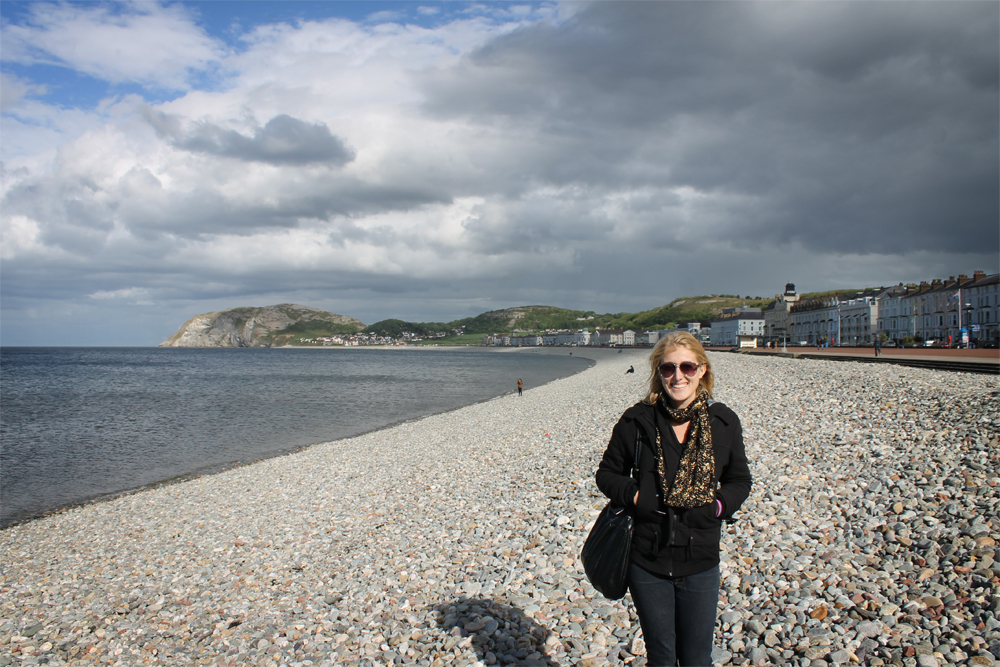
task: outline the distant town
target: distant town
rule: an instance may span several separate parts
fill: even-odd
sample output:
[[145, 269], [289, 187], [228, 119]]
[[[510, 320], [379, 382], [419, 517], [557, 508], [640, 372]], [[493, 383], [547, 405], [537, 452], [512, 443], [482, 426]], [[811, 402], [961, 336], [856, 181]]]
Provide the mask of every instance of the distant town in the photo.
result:
[[[765, 307], [725, 307], [714, 319], [682, 322], [670, 329], [624, 330], [585, 326], [587, 318], [581, 318], [581, 328], [538, 331], [511, 330], [482, 336], [477, 343], [483, 346], [505, 346], [624, 347], [653, 345], [670, 331], [687, 330], [704, 344], [715, 347], [806, 346], [873, 346], [877, 340], [884, 346], [998, 347], [1000, 317], [1000, 275], [975, 271], [971, 277], [964, 274], [917, 284], [902, 284], [856, 292], [831, 292], [815, 298], [800, 298], [792, 282]], [[356, 333], [299, 339], [301, 343], [349, 346], [426, 344], [441, 339], [465, 334], [464, 327], [432, 334], [420, 334], [404, 331], [396, 336]]]
[[341, 334], [311, 338], [298, 338], [299, 342], [305, 344], [316, 344], [349, 346], [394, 345], [404, 345], [416, 343], [423, 343], [456, 335], [461, 335], [466, 332], [460, 327], [449, 332], [439, 332], [431, 334], [421, 334], [405, 331], [398, 336], [388, 336], [362, 332], [347, 334]]

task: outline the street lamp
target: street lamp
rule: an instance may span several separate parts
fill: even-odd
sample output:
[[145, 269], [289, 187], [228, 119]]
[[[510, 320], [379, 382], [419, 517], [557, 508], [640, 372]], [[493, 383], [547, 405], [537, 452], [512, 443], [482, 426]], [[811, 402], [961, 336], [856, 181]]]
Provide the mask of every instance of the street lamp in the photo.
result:
[[968, 342], [972, 342], [973, 338], [972, 333], [972, 318], [971, 314], [974, 309], [971, 303], [966, 303], [962, 308], [962, 315], [963, 327], [965, 327], [964, 321], [966, 320], [965, 314], [968, 314], [968, 326], [967, 330]]

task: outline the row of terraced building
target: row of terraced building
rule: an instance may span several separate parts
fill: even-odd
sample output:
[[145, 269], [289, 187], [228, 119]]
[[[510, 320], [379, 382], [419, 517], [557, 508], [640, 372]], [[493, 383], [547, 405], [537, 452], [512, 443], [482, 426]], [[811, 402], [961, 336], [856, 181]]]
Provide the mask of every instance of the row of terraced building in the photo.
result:
[[800, 299], [791, 283], [764, 311], [764, 341], [816, 344], [828, 342], [832, 345], [871, 345], [876, 335], [898, 343], [908, 339], [956, 344], [965, 341], [978, 345], [997, 344], [1000, 289], [998, 274], [987, 275], [984, 271], [975, 271], [971, 278], [964, 274], [917, 284], [905, 284], [853, 293], [834, 293], [811, 299]]

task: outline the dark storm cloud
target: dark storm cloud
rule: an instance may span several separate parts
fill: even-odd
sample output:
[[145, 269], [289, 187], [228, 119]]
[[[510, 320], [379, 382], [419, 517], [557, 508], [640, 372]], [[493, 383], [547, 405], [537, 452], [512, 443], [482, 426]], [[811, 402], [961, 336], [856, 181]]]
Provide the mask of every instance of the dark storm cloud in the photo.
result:
[[[78, 175], [58, 174], [27, 178], [11, 187], [0, 202], [7, 215], [23, 215], [40, 222], [41, 242], [73, 252], [91, 253], [105, 245], [108, 235], [118, 226], [137, 238], [195, 238], [218, 234], [247, 235], [270, 229], [297, 228], [305, 220], [330, 220], [397, 210], [409, 210], [430, 204], [450, 201], [446, 194], [420, 183], [379, 184], [363, 182], [335, 171], [303, 174], [300, 178], [291, 179], [263, 202], [254, 198], [232, 197], [210, 187], [189, 190], [164, 190], [159, 179], [145, 168], [132, 168], [116, 181], [101, 185]], [[383, 236], [371, 233], [367, 241], [375, 243]], [[157, 252], [160, 248], [153, 244], [148, 250]]]
[[[745, 244], [797, 241], [816, 251], [905, 253], [923, 250], [974, 251], [998, 247], [1000, 163], [998, 73], [1000, 6], [996, 3], [773, 3], [603, 2], [590, 5], [560, 25], [538, 24], [496, 39], [452, 69], [435, 72], [424, 80], [427, 113], [492, 127], [517, 128], [532, 139], [522, 157], [523, 171], [534, 174], [532, 184], [577, 185], [598, 194], [621, 188], [689, 188], [734, 204], [718, 213], [718, 233]], [[673, 237], [671, 228], [660, 230], [665, 242]], [[509, 183], [524, 183], [513, 172]]]
[[510, 253], [528, 253], [540, 255], [560, 252], [570, 244], [593, 242], [601, 242], [614, 232], [614, 223], [595, 207], [595, 202], [585, 197], [573, 198], [568, 196], [559, 199], [549, 198], [537, 198], [530, 200], [503, 200], [474, 207], [469, 218], [462, 223], [474, 250], [486, 256], [504, 255]]
[[157, 112], [147, 108], [144, 114], [159, 136], [176, 148], [193, 152], [277, 165], [302, 165], [314, 163], [341, 166], [353, 160], [355, 152], [344, 145], [341, 139], [333, 135], [324, 123], [311, 124], [284, 114], [276, 116], [255, 131], [252, 138], [209, 122], [199, 122], [187, 130], [178, 116]]

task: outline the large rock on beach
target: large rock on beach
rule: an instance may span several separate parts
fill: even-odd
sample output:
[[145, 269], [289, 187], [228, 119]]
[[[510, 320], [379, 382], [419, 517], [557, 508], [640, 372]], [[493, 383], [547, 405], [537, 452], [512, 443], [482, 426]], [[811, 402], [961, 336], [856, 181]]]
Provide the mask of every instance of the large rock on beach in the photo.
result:
[[[54, 514], [0, 532], [0, 664], [93, 665], [535, 665], [645, 665], [645, 646], [630, 598], [608, 602], [588, 584], [577, 555], [604, 501], [593, 481], [597, 463], [620, 413], [641, 397], [646, 377], [622, 372], [630, 365], [643, 368], [645, 352], [600, 355], [597, 366], [569, 378], [469, 407], [243, 467]], [[725, 527], [715, 660], [725, 665], [995, 665], [1000, 646], [997, 538], [1000, 411], [995, 377], [884, 365], [711, 354], [718, 398], [740, 414], [756, 484], [736, 523]]]

